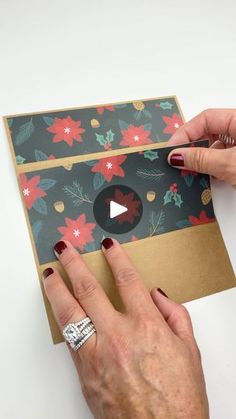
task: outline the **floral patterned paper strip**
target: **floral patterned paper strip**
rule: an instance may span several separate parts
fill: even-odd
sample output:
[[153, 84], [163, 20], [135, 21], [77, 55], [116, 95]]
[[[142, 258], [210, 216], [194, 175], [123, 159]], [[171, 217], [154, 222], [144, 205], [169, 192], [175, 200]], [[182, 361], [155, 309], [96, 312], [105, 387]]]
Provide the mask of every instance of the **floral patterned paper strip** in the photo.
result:
[[[175, 230], [213, 221], [215, 217], [211, 199], [209, 176], [175, 169], [167, 164], [167, 157], [170, 151], [169, 147], [158, 149], [132, 153], [85, 162], [77, 163], [69, 167], [59, 167], [20, 174], [21, 187], [25, 205], [26, 206], [40, 264], [49, 262], [54, 260], [53, 246], [59, 240], [63, 239], [70, 240], [81, 253], [89, 252], [100, 249], [100, 242], [104, 236], [111, 235], [97, 224], [93, 212], [95, 199], [101, 191], [112, 185], [117, 185], [115, 197], [108, 196], [108, 201], [114, 199], [127, 206], [128, 211], [120, 216], [119, 220], [108, 220], [108, 222], [130, 223], [135, 223], [136, 217], [140, 215], [141, 205], [132, 193], [122, 195], [121, 186], [128, 187], [135, 191], [141, 199], [142, 207], [142, 217], [138, 224], [127, 233], [114, 235], [122, 243], [169, 232]], [[207, 146], [207, 141], [200, 141], [191, 146]], [[100, 113], [107, 111], [100, 109]]]
[[40, 161], [100, 152], [108, 150], [151, 144], [167, 141], [183, 122], [175, 97], [162, 99], [158, 98], [150, 100], [129, 102], [120, 104], [59, 111], [47, 113], [21, 115], [7, 118], [16, 159], [18, 165]]

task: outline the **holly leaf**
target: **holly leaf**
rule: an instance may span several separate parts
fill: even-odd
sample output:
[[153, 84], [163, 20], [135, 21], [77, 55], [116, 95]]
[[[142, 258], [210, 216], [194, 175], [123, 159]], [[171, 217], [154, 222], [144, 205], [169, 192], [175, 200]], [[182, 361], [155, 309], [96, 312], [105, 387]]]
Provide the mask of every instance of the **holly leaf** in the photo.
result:
[[34, 202], [33, 207], [37, 212], [43, 215], [47, 215], [47, 205], [45, 201], [41, 197], [39, 198]]
[[173, 198], [175, 205], [179, 207], [180, 208], [182, 203], [183, 203], [181, 196], [181, 195], [175, 192], [173, 195]]
[[43, 152], [39, 150], [35, 150], [35, 157], [36, 161], [41, 161], [48, 160], [48, 156]]
[[144, 158], [146, 158], [150, 160], [151, 161], [152, 161], [159, 158], [158, 153], [158, 152], [150, 150], [146, 150], [144, 153]]
[[128, 129], [129, 125], [129, 124], [124, 121], [120, 120], [119, 121], [119, 126], [121, 130], [125, 130]]
[[95, 173], [93, 180], [93, 185], [95, 190], [97, 190], [105, 183], [105, 179], [103, 175], [102, 174], [97, 172], [98, 173]]
[[144, 130], [149, 131], [153, 130], [152, 129], [152, 124], [150, 123], [144, 125]]
[[9, 118], [7, 119], [8, 125], [8, 127], [11, 128], [13, 124], [13, 118]]
[[38, 187], [44, 190], [47, 190], [54, 186], [56, 184], [56, 180], [45, 178], [46, 179], [41, 179], [38, 186], [40, 186]]
[[167, 101], [163, 102], [160, 102], [160, 108], [164, 110], [171, 110], [173, 106], [174, 105]]
[[53, 125], [54, 121], [54, 118], [46, 116], [44, 116], [42, 117], [45, 123], [49, 126]]
[[180, 228], [185, 228], [191, 226], [191, 224], [188, 219], [185, 219], [181, 220], [177, 222], [176, 221], [176, 226]]
[[17, 164], [23, 164], [26, 159], [20, 155], [18, 155], [17, 154], [16, 159]]
[[108, 143], [112, 142], [114, 139], [114, 135], [116, 135], [112, 132], [111, 128], [109, 131], [107, 131], [106, 139]]
[[32, 231], [35, 242], [36, 244], [38, 241], [39, 235], [42, 229], [43, 224], [42, 220], [38, 220], [34, 222], [32, 226]]
[[165, 204], [170, 203], [173, 197], [174, 193], [172, 191], [168, 190], [168, 192], [167, 190], [164, 196], [164, 205], [167, 205]]
[[187, 186], [191, 187], [193, 183], [194, 179], [194, 176], [189, 174], [185, 176], [184, 175], [184, 180]]
[[96, 141], [98, 141], [98, 142], [101, 146], [105, 146], [103, 145], [107, 144], [107, 140], [103, 137], [105, 136], [95, 133], [96, 137]]
[[31, 120], [30, 121], [25, 123], [26, 124], [21, 125], [15, 139], [15, 145], [18, 146], [22, 144], [29, 139], [32, 134], [34, 131], [34, 125], [31, 118]]

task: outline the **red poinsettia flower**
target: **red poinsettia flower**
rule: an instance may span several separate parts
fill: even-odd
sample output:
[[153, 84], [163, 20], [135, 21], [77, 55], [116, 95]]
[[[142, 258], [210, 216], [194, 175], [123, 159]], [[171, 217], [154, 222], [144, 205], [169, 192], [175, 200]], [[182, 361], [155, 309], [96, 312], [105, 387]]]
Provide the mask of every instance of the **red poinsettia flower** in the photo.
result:
[[86, 244], [94, 241], [94, 236], [93, 238], [92, 232], [96, 225], [95, 223], [86, 223], [86, 218], [85, 214], [82, 214], [75, 220], [66, 217], [65, 222], [66, 226], [58, 227], [58, 231], [63, 235], [61, 240], [68, 240], [74, 247], [78, 248], [82, 251], [86, 245]]
[[37, 186], [40, 182], [40, 176], [34, 176], [30, 179], [28, 180], [25, 174], [21, 174], [20, 177], [20, 181], [22, 189], [22, 191], [26, 205], [27, 209], [31, 209], [34, 203], [38, 198], [43, 197], [47, 195], [45, 191], [39, 187]]
[[198, 218], [194, 216], [190, 216], [188, 217], [189, 221], [192, 225], [197, 225], [206, 223], [211, 222], [215, 220], [215, 218], [211, 218], [207, 217], [205, 210], [202, 210], [200, 213], [199, 218]]
[[165, 123], [166, 123], [166, 127], [164, 128], [163, 133], [168, 134], [174, 134], [177, 130], [179, 127], [183, 125], [183, 122], [180, 116], [175, 113], [174, 113], [172, 117], [164, 116], [162, 117]]
[[115, 111], [115, 107], [113, 105], [109, 105], [107, 106], [98, 107], [96, 108], [98, 113], [98, 114], [102, 115], [103, 114], [105, 110], [111, 111], [111, 112]]
[[55, 143], [64, 141], [70, 146], [72, 146], [74, 140], [78, 142], [82, 142], [81, 134], [86, 130], [81, 127], [81, 121], [75, 121], [69, 116], [65, 118], [55, 118], [53, 124], [49, 127], [47, 128], [47, 132], [48, 131], [55, 134], [53, 138], [53, 142], [55, 142]]
[[122, 155], [120, 156], [114, 156], [101, 159], [91, 168], [92, 172], [97, 172], [102, 174], [109, 183], [113, 177], [113, 176], [117, 176], [124, 177], [125, 175], [124, 170], [119, 166], [127, 159], [127, 155]]
[[144, 125], [139, 126], [129, 125], [129, 127], [128, 128], [121, 131], [123, 137], [120, 143], [120, 145], [129, 146], [135, 146], [144, 145], [152, 143], [152, 140], [149, 138], [150, 134], [150, 130], [146, 130], [144, 129]]
[[132, 224], [135, 218], [135, 217], [139, 216], [139, 212], [138, 208], [141, 204], [140, 200], [135, 200], [134, 197], [134, 192], [131, 192], [127, 194], [123, 194], [121, 190], [117, 188], [115, 190], [114, 196], [105, 200], [108, 205], [110, 205], [110, 201], [114, 201], [121, 205], [126, 207], [128, 210], [125, 212], [116, 217], [117, 220], [119, 224], [123, 224], [124, 222], [128, 222]]

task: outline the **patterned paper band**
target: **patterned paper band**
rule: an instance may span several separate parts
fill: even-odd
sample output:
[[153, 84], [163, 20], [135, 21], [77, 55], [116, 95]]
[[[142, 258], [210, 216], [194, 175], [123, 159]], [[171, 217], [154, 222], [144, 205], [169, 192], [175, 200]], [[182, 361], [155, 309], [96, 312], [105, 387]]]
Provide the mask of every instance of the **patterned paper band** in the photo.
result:
[[101, 152], [123, 148], [153, 144], [167, 141], [183, 122], [182, 116], [175, 97], [168, 97], [162, 99], [158, 98], [150, 100], [144, 100], [100, 106], [49, 112], [8, 117], [7, 122], [13, 146], [17, 164], [23, 164], [87, 154]]
[[[102, 237], [110, 235], [116, 238], [123, 243], [209, 222], [214, 220], [214, 212], [211, 199], [209, 176], [172, 168], [166, 161], [171, 148], [163, 148], [156, 150], [149, 150], [78, 163], [68, 167], [59, 167], [20, 174], [21, 187], [25, 205], [27, 209], [40, 265], [54, 260], [53, 246], [59, 240], [69, 240], [81, 253], [90, 252], [100, 249]], [[111, 200], [127, 207], [127, 211], [114, 219], [109, 218], [109, 207]], [[199, 141], [190, 146], [207, 146], [207, 141]]]

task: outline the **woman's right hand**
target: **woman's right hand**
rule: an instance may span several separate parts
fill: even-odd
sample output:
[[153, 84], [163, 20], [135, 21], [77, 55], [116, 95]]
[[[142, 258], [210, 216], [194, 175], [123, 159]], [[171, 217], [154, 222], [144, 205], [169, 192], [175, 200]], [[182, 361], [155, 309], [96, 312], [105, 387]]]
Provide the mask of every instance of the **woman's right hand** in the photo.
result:
[[193, 147], [173, 149], [168, 156], [168, 161], [171, 166], [181, 169], [190, 170], [211, 175], [220, 180], [226, 181], [232, 185], [236, 185], [236, 147], [227, 147], [221, 142], [216, 140], [219, 134], [226, 134], [234, 138], [236, 143], [236, 109], [207, 109], [179, 128], [169, 141], [167, 145], [177, 145], [205, 138], [209, 138], [211, 146], [210, 148]]

